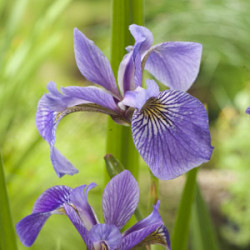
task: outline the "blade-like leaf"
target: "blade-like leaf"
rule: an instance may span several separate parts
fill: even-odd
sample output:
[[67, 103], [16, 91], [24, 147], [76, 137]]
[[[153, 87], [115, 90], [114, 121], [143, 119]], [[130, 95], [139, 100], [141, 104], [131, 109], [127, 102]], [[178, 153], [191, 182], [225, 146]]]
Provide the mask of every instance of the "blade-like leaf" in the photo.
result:
[[177, 216], [174, 227], [171, 240], [172, 250], [186, 250], [187, 248], [188, 239], [189, 233], [189, 228], [191, 216], [192, 207], [195, 195], [196, 189], [196, 178], [198, 170], [198, 168], [196, 168], [188, 172], [186, 181], [182, 195], [177, 214]]
[[4, 173], [3, 164], [1, 154], [0, 155], [0, 249], [6, 249], [15, 250], [17, 249], [15, 233], [12, 222], [11, 214], [8, 197], [7, 190]]
[[209, 212], [200, 190], [199, 185], [197, 185], [197, 189], [192, 211], [191, 228], [191, 235], [192, 249], [195, 250], [218, 250], [220, 249], [218, 245], [214, 231], [214, 229]]

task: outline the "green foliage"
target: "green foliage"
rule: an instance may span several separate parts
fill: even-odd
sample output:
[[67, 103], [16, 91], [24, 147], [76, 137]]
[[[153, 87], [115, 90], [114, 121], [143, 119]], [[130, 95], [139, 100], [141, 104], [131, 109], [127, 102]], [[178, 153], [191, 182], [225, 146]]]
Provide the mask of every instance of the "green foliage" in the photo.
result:
[[250, 244], [249, 230], [250, 220], [250, 186], [249, 182], [250, 170], [250, 156], [249, 152], [250, 146], [250, 139], [249, 128], [250, 124], [249, 115], [245, 114], [246, 107], [248, 107], [250, 103], [250, 91], [249, 87], [244, 91], [240, 92], [235, 96], [234, 104], [237, 109], [229, 106], [223, 109], [216, 124], [216, 132], [215, 136], [217, 145], [215, 159], [219, 168], [226, 169], [231, 172], [234, 177], [229, 187], [230, 196], [223, 203], [222, 210], [228, 221], [221, 229], [222, 233], [227, 240], [233, 244], [241, 246], [249, 246]]

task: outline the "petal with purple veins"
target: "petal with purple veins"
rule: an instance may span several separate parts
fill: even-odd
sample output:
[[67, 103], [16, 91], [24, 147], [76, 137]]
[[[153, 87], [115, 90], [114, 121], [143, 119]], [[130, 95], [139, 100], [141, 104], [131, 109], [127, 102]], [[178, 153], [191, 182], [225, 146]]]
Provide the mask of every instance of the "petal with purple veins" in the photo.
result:
[[65, 186], [55, 186], [53, 187], [48, 189], [40, 195], [40, 196], [36, 201], [34, 205], [32, 213], [39, 213], [50, 212], [55, 210], [63, 206], [63, 204], [68, 202], [69, 200], [69, 196], [72, 190], [72, 188]]
[[36, 122], [37, 128], [42, 137], [48, 142], [51, 148], [50, 152], [51, 154], [51, 160], [54, 168], [58, 176], [61, 177], [65, 174], [73, 175], [79, 171], [54, 147], [56, 136], [56, 129], [60, 120], [65, 116], [73, 112], [85, 111], [100, 112], [114, 116], [119, 116], [118, 112], [118, 108], [114, 101], [113, 96], [101, 89], [94, 87], [72, 87], [62, 88], [62, 94], [57, 90], [55, 83], [51, 82], [48, 85], [49, 93], [45, 94], [39, 101], [36, 116]]
[[177, 90], [181, 90], [185, 91], [189, 89], [195, 80], [197, 76], [199, 71], [202, 51], [202, 45], [198, 43], [188, 42], [165, 42], [152, 47], [146, 54], [143, 59], [142, 65], [145, 65], [145, 69], [147, 70], [153, 75], [160, 81], [171, 89]]
[[117, 175], [107, 184], [103, 193], [103, 211], [105, 222], [105, 224], [112, 224], [121, 229], [130, 218], [133, 214], [137, 206], [139, 199], [139, 190], [138, 185], [135, 179], [129, 171], [126, 170], [121, 173]]
[[125, 55], [119, 67], [118, 74], [118, 84], [123, 95], [126, 91], [135, 90], [137, 87], [142, 85], [142, 76], [141, 61], [141, 57], [144, 52], [149, 49], [153, 41], [153, 37], [151, 32], [147, 28], [133, 24], [134, 25], [130, 25], [129, 29], [135, 40], [135, 44], [129, 53]]
[[119, 244], [120, 245], [122, 238], [122, 236], [119, 229], [116, 226], [112, 225], [102, 224], [98, 224], [94, 226], [89, 232], [94, 249], [107, 249], [104, 247], [108, 247], [108, 249], [118, 249]]
[[87, 247], [87, 249], [91, 249], [92, 243], [88, 230], [84, 227], [84, 224], [83, 224], [81, 219], [77, 211], [71, 206], [73, 205], [65, 204], [64, 203], [64, 208], [67, 215], [73, 224], [80, 234], [85, 243]]
[[[90, 230], [94, 225], [98, 223], [96, 216], [93, 209], [92, 208], [89, 204], [87, 199], [88, 191], [95, 187], [96, 185], [94, 182], [86, 187], [86, 185], [81, 186], [74, 189], [73, 190], [70, 195], [70, 201], [77, 210], [80, 218], [84, 226], [87, 230]], [[86, 192], [85, 190], [86, 188]]]
[[116, 85], [116, 83], [109, 61], [94, 43], [94, 42], [88, 39], [85, 35], [75, 28], [74, 33], [74, 46], [76, 62], [79, 69], [83, 76], [88, 80], [94, 83], [96, 83], [102, 86], [106, 89], [111, 92], [115, 95], [119, 97], [120, 95]]
[[147, 85], [147, 89], [141, 88], [143, 87], [138, 87], [133, 91], [127, 91], [125, 94], [124, 99], [118, 104], [120, 105], [124, 105], [135, 108], [139, 110], [141, 110], [141, 109], [149, 98], [153, 97], [157, 97], [159, 94], [159, 88], [157, 84], [154, 80], [146, 80]]
[[142, 220], [138, 222], [133, 226], [131, 228], [124, 232], [123, 237], [122, 243], [120, 247], [122, 249], [130, 249], [134, 247], [142, 247], [146, 245], [155, 244], [159, 244], [163, 245], [169, 250], [170, 250], [170, 243], [169, 234], [166, 228], [163, 224], [163, 222], [159, 213], [159, 211], [160, 201], [158, 201], [156, 205], [153, 206], [153, 211], [149, 216]]
[[132, 118], [132, 132], [135, 145], [140, 154], [150, 168], [154, 175], [160, 179], [169, 180], [181, 175], [205, 162], [209, 161], [213, 150], [211, 145], [211, 141], [208, 123], [208, 117], [205, 108], [199, 100], [184, 92], [172, 90], [168, 90], [160, 93], [159, 98], [151, 98], [140, 111], [135, 111]]
[[51, 212], [47, 212], [49, 213], [35, 213], [28, 216], [27, 216], [20, 221], [16, 224], [16, 231], [21, 241], [25, 246], [29, 247], [33, 244], [37, 237], [42, 227], [51, 214]]

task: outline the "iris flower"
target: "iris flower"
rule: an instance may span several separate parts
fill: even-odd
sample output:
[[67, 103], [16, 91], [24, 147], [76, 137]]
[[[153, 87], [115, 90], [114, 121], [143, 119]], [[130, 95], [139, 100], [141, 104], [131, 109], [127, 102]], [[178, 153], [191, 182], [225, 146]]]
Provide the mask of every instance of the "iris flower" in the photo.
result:
[[250, 107], [248, 107], [246, 111], [246, 113], [250, 115]]
[[55, 186], [45, 191], [35, 202], [32, 213], [17, 223], [16, 230], [22, 243], [26, 246], [31, 246], [36, 239], [42, 227], [48, 218], [53, 214], [66, 214], [79, 232], [89, 250], [113, 249], [126, 250], [152, 244], [159, 244], [164, 245], [166, 249], [170, 250], [170, 244], [168, 232], [162, 221], [159, 211], [160, 201], [153, 207], [153, 211], [150, 215], [122, 233], [121, 230], [126, 223], [134, 213], [139, 200], [139, 190], [137, 182], [127, 169], [113, 178], [107, 185], [103, 193], [103, 198], [102, 205], [105, 224], [100, 224], [92, 207], [89, 205], [87, 197], [89, 191], [97, 185], [94, 182], [87, 186], [83, 185], [73, 189], [66, 186]]
[[[74, 47], [77, 66], [84, 77], [91, 82], [101, 86], [77, 87], [69, 87], [61, 88], [61, 92], [58, 91], [54, 82], [50, 82], [47, 87], [49, 92], [40, 99], [36, 116], [36, 122], [39, 133], [50, 144], [51, 161], [59, 178], [65, 174], [73, 175], [79, 171], [55, 148], [55, 136], [58, 123], [65, 116], [73, 112], [82, 111], [91, 111], [104, 113], [110, 115], [115, 122], [124, 125], [131, 125], [133, 139], [137, 149], [155, 176], [161, 179], [172, 179], [209, 160], [213, 150], [211, 143], [207, 114], [205, 108], [199, 100], [186, 93], [196, 78], [199, 70], [202, 48], [201, 44], [190, 42], [166, 42], [152, 46], [153, 38], [152, 33], [143, 26], [131, 25], [129, 29], [135, 40], [135, 45], [127, 48], [128, 52], [121, 61], [118, 72], [118, 89], [109, 61], [93, 42], [77, 29], [74, 30]], [[146, 80], [147, 89], [142, 88], [142, 73], [144, 68], [148, 71], [157, 79], [171, 89], [160, 92], [158, 86], [154, 80]]]

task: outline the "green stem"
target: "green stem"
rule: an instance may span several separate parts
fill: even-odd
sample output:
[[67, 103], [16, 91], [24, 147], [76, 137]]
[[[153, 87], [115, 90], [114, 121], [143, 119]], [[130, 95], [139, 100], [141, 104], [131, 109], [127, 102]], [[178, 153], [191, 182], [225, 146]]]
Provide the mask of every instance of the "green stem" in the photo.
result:
[[194, 201], [196, 190], [196, 178], [198, 170], [198, 168], [195, 168], [187, 173], [187, 177], [186, 181], [179, 206], [173, 232], [172, 235], [171, 242], [172, 246], [172, 250], [187, 250], [189, 232], [189, 228], [191, 216], [192, 206]]
[[15, 232], [13, 227], [8, 197], [6, 184], [2, 159], [0, 154], [0, 249], [5, 250], [3, 249], [7, 249], [16, 250], [17, 249]]
[[[111, 64], [114, 74], [117, 75], [119, 65], [122, 59], [126, 52], [125, 48], [129, 45], [132, 45], [134, 42], [132, 37], [128, 29], [130, 24], [135, 23], [139, 25], [143, 25], [143, 0], [112, 0], [112, 28], [111, 51]], [[107, 139], [106, 152], [112, 154], [123, 164], [126, 169], [130, 170], [137, 180], [138, 179], [139, 165], [139, 156], [137, 151], [134, 145], [131, 132], [131, 128], [115, 124], [109, 117], [108, 123], [107, 134]]]

